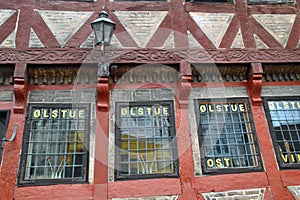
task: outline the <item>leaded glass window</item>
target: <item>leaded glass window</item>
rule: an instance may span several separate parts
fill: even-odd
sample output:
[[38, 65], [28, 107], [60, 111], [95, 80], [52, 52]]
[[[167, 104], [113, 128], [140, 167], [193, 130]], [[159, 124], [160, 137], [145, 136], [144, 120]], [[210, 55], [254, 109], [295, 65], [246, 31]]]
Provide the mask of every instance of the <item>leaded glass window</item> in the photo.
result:
[[158, 2], [165, 2], [169, 0], [112, 0], [116, 2], [127, 1], [137, 2], [142, 1], [155, 2], [155, 1]]
[[264, 103], [269, 124], [269, 127], [273, 142], [277, 155], [277, 159], [281, 168], [300, 168], [300, 102], [299, 98], [293, 99], [285, 99], [271, 98], [269, 99], [265, 99], [265, 103]]
[[[71, 1], [77, 2], [75, 1], [80, 2], [93, 2], [96, 0], [62, 0], [65, 1], [70, 1], [73, 2]], [[59, 0], [51, 0], [54, 1], [61, 1]]]
[[161, 101], [163, 102], [155, 102], [117, 103], [116, 138], [116, 151], [117, 155], [116, 160], [116, 164], [117, 168], [116, 173], [116, 179], [135, 178], [145, 178], [169, 176], [177, 176], [178, 170], [175, 128], [173, 108], [172, 102], [166, 101], [168, 102]]
[[234, 3], [234, 0], [185, 0], [188, 2], [202, 2], [217, 3]]
[[[11, 112], [7, 111], [0, 111], [0, 140], [4, 140], [8, 138], [6, 138], [6, 134], [9, 118], [9, 113]], [[0, 164], [2, 160], [2, 153], [4, 146], [4, 141], [1, 141], [0, 144], [1, 142], [0, 153]]]
[[60, 181], [67, 182], [81, 182], [86, 181], [87, 175], [87, 165], [88, 155], [87, 150], [89, 130], [88, 121], [89, 123], [89, 107], [86, 105], [78, 105], [74, 106], [70, 105], [61, 105], [53, 104], [37, 105], [33, 104], [28, 107], [29, 114], [26, 122], [23, 149], [21, 171], [21, 178], [20, 183], [40, 183], [45, 184], [56, 183]]
[[258, 147], [253, 122], [247, 100], [245, 99], [227, 99], [227, 101], [222, 101], [200, 100], [196, 101], [199, 140], [203, 170], [204, 173], [233, 172], [255, 170], [260, 169], [260, 160]]
[[248, 4], [294, 4], [295, 2], [295, 0], [248, 0]]

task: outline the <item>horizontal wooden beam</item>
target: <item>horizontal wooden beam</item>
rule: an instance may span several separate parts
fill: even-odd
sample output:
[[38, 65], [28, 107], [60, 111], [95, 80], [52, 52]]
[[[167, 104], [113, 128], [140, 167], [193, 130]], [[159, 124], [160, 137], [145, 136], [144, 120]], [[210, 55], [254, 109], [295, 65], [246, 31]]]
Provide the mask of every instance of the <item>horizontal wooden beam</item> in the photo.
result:
[[[113, 63], [178, 63], [182, 60], [185, 60], [191, 63], [250, 63], [254, 62], [269, 63], [283, 63], [300, 62], [300, 49], [284, 49], [278, 50], [268, 49], [264, 50], [250, 49], [239, 49], [235, 50], [231, 49], [214, 50], [192, 49], [156, 49], [152, 48], [138, 49], [117, 49], [107, 48], [105, 55], [105, 62], [112, 64]], [[75, 63], [79, 64], [88, 63], [96, 63], [100, 62], [100, 50], [95, 48], [93, 49], [30, 49], [26, 50], [4, 49], [0, 49], [0, 64], [12, 64], [22, 62], [22, 63], [39, 64], [68, 64]]]

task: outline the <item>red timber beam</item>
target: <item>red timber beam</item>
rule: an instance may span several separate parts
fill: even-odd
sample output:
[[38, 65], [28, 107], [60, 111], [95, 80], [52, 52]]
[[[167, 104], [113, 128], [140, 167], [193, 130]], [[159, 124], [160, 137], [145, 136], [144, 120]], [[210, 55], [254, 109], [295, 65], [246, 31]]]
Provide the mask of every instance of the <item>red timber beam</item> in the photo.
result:
[[[148, 48], [142, 49], [117, 49], [107, 48], [106, 59], [112, 63], [180, 63], [181, 60], [185, 60], [191, 63], [250, 63], [254, 62], [269, 63], [276, 63], [299, 62], [300, 58], [300, 49], [271, 49], [259, 50], [255, 49], [233, 50], [224, 49], [220, 50], [186, 49], [176, 49], [172, 50]], [[0, 52], [0, 64], [30, 63], [33, 64], [53, 64], [84, 63], [82, 62], [91, 63], [99, 63], [99, 56], [100, 52], [97, 52], [92, 49], [64, 49], [56, 48], [54, 49], [31, 49], [23, 50], [1, 49]]]

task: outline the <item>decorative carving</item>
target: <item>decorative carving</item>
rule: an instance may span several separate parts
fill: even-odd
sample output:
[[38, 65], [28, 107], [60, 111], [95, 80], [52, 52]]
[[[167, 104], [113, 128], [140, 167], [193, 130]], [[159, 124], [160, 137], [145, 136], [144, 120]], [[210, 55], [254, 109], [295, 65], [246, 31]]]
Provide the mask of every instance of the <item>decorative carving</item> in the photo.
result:
[[26, 78], [15, 78], [14, 81], [14, 95], [15, 99], [13, 109], [14, 113], [24, 114], [26, 105], [27, 98], [28, 92], [28, 85], [25, 79]]
[[261, 63], [252, 63], [249, 73], [248, 80], [248, 89], [251, 100], [254, 106], [255, 105], [260, 106], [262, 102], [261, 94], [262, 86], [262, 76], [263, 72], [262, 68]]
[[84, 66], [80, 67], [77, 65], [68, 67], [66, 66], [59, 66], [61, 67], [55, 66], [51, 67], [47, 66], [37, 67], [29, 67], [29, 84], [49, 85], [76, 84], [96, 84], [96, 78], [95, 74], [97, 74], [97, 68], [92, 66], [88, 67]]
[[109, 88], [108, 78], [104, 77], [100, 77], [102, 78], [98, 78], [97, 91], [98, 91], [97, 102], [97, 110], [101, 112], [108, 112], [109, 108], [109, 103], [110, 99]]
[[300, 65], [294, 64], [275, 64], [277, 65], [271, 64], [267, 64], [269, 65], [264, 65], [263, 68], [264, 73], [263, 76], [263, 81], [267, 82], [282, 81], [299, 81], [300, 79]]
[[164, 61], [165, 62], [169, 61], [170, 62], [175, 61], [177, 62], [183, 59], [183, 57], [175, 51], [170, 50], [156, 49], [136, 49], [131, 51], [125, 52], [123, 55], [121, 52], [117, 55], [120, 55], [114, 59], [116, 62], [120, 62], [124, 61], [129, 62], [129, 61], [134, 62], [160, 62]]
[[177, 82], [179, 75], [178, 69], [176, 69], [176, 67], [170, 65], [152, 64], [144, 64], [142, 65], [133, 66], [123, 65], [113, 66], [111, 71], [110, 80], [109, 78], [110, 83], [116, 83], [120, 84], [125, 83], [172, 83]]
[[[246, 49], [242, 50], [230, 49], [209, 50], [197, 49], [177, 49], [173, 50], [157, 49], [116, 49], [108, 48], [105, 57], [111, 63], [153, 63], [157, 62], [166, 63], [171, 63], [180, 62], [180, 60], [186, 60], [191, 63], [204, 62], [228, 63], [255, 62], [298, 62], [300, 59], [300, 49], [283, 49], [279, 50], [263, 49], [259, 50], [255, 49]], [[84, 62], [89, 63], [98, 63], [100, 51], [96, 52], [91, 49], [43, 49], [23, 50], [1, 49], [0, 52], [0, 64], [13, 63], [19, 62], [36, 63], [80, 63]]]
[[86, 55], [92, 50], [79, 50], [51, 49], [47, 49], [25, 50], [19, 50], [21, 51], [6, 49], [1, 49], [0, 52], [0, 63], [12, 63], [19, 62], [24, 61], [22, 62], [39, 63], [65, 63], [63, 62], [70, 63], [74, 63], [85, 60]]
[[300, 49], [290, 50], [268, 50], [270, 49], [264, 50], [258, 50], [254, 49], [252, 50], [191, 50], [181, 51], [177, 50], [177, 54], [184, 58], [188, 61], [192, 63], [203, 62], [208, 62], [227, 63], [232, 62], [230, 63], [245, 62], [257, 62], [262, 61], [266, 62], [270, 61], [275, 62], [299, 61], [300, 57]]
[[246, 79], [245, 78], [245, 77], [247, 70], [248, 67], [244, 65], [220, 65], [222, 64], [217, 65], [213, 64], [194, 64], [192, 69], [192, 73], [193, 81], [196, 82], [240, 82]]

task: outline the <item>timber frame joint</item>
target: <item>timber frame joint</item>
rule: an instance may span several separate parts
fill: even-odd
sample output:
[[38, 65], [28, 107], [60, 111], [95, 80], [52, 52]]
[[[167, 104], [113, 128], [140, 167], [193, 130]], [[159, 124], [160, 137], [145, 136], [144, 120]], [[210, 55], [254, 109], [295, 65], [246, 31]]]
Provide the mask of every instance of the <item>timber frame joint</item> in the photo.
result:
[[97, 90], [97, 110], [103, 112], [108, 112], [109, 108], [109, 103], [110, 99], [109, 95], [109, 84], [108, 77], [100, 77], [99, 79], [98, 77]]
[[263, 71], [262, 64], [260, 63], [251, 63], [251, 66], [247, 74], [247, 78], [248, 82], [247, 87], [248, 87], [248, 91], [251, 101], [253, 105], [258, 106], [262, 105], [262, 100], [261, 96], [262, 84], [263, 83], [262, 79], [263, 75]]
[[178, 82], [177, 92], [179, 103], [181, 108], [186, 109], [188, 108], [188, 100], [191, 88], [192, 76], [191, 68], [191, 64], [187, 61], [184, 60], [180, 62], [180, 78]]
[[15, 67], [14, 74], [14, 104], [13, 109], [14, 113], [24, 114], [27, 100], [28, 90], [28, 84], [26, 80], [26, 78], [27, 64], [23, 63], [17, 63]]

